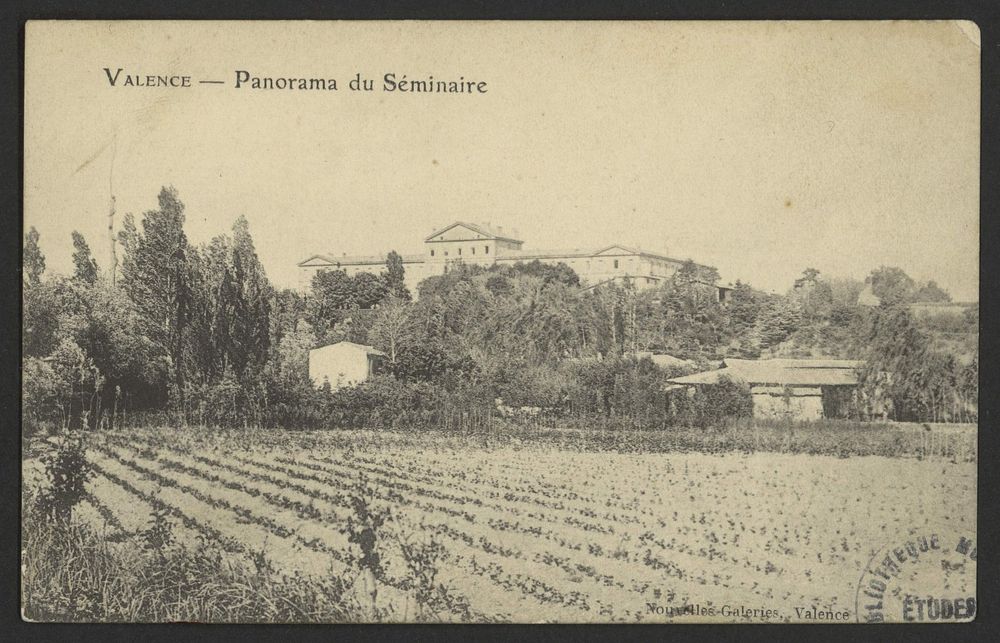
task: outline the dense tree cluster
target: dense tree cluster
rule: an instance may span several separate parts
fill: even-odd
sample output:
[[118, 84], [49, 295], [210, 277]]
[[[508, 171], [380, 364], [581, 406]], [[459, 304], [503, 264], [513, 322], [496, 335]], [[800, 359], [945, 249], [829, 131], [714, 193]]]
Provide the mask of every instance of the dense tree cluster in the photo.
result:
[[[396, 251], [389, 254], [384, 269], [350, 275], [338, 270], [317, 272], [308, 297], [272, 287], [258, 257], [246, 218], [237, 218], [230, 232], [194, 247], [184, 234], [185, 208], [173, 188], [162, 189], [157, 208], [136, 219], [127, 215], [118, 239], [124, 254], [115, 284], [101, 272], [83, 236], [73, 232], [73, 276], [46, 275], [37, 230], [29, 229], [24, 240], [24, 410], [28, 425], [119, 423], [130, 414], [161, 413], [174, 423], [263, 424], [288, 427], [361, 425], [438, 422], [443, 408], [466, 412], [495, 408], [538, 409], [564, 417], [629, 417], [641, 424], [694, 423], [748, 413], [748, 396], [734, 384], [678, 401], [663, 394], [665, 378], [710, 367], [726, 357], [821, 356], [865, 359], [863, 383], [870, 396], [890, 399], [896, 418], [927, 420], [970, 420], [976, 413], [978, 310], [971, 308], [963, 315], [913, 316], [913, 302], [949, 302], [951, 297], [933, 281], [917, 284], [899, 268], [879, 267], [866, 280], [832, 279], [807, 268], [786, 294], [766, 293], [740, 281], [720, 303], [715, 272], [688, 261], [658, 287], [640, 290], [627, 280], [584, 289], [571, 267], [537, 262], [484, 266], [460, 264], [419, 284], [415, 301], [405, 284], [405, 265]], [[314, 387], [308, 377], [308, 350], [340, 340], [371, 344], [388, 354], [388, 372], [360, 386], [331, 392]], [[641, 357], [643, 352], [669, 353], [688, 365], [668, 371]], [[859, 305], [859, 295], [866, 287], [879, 299], [877, 307]]]

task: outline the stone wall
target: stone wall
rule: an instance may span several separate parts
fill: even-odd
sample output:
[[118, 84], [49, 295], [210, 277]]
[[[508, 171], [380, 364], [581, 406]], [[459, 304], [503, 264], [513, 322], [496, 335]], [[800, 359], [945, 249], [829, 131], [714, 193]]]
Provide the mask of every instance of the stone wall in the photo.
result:
[[814, 420], [823, 418], [823, 405], [822, 390], [818, 387], [785, 387], [753, 386], [751, 391], [754, 407], [754, 417], [763, 418], [785, 418], [799, 420]]

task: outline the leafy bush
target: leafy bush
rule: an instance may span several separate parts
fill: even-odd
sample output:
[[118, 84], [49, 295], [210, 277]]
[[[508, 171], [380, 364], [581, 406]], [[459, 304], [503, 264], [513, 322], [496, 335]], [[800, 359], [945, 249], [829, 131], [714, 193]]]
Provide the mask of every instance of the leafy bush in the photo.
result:
[[22, 370], [22, 394], [23, 426], [26, 433], [54, 429], [60, 426], [63, 420], [63, 402], [69, 397], [69, 390], [67, 385], [48, 361], [33, 357], [25, 357]]
[[574, 383], [570, 374], [564, 370], [543, 366], [524, 367], [520, 366], [512, 369], [498, 385], [498, 392], [504, 404], [513, 407], [536, 407], [555, 410], [562, 410], [569, 398]]
[[68, 524], [71, 518], [73, 508], [86, 497], [85, 483], [94, 473], [87, 460], [85, 442], [80, 436], [66, 435], [61, 439], [56, 448], [45, 453], [41, 458], [45, 468], [45, 482], [36, 498], [36, 507], [40, 517], [62, 524]]
[[735, 381], [728, 377], [723, 376], [718, 384], [711, 386], [697, 387], [694, 398], [696, 425], [703, 426], [721, 425], [734, 419], [751, 417], [753, 413], [753, 402], [749, 386]]
[[266, 390], [252, 382], [241, 382], [230, 374], [214, 382], [194, 385], [188, 385], [186, 397], [187, 401], [187, 420], [201, 425], [222, 426], [243, 426], [264, 424], [266, 418], [263, 406], [267, 403]]
[[117, 542], [102, 532], [74, 522], [60, 526], [27, 517], [23, 534], [24, 555], [22, 582], [23, 609], [26, 619], [45, 622], [157, 622], [311, 623], [352, 622], [362, 617], [346, 598], [347, 582], [337, 575], [311, 577], [275, 574], [271, 565], [250, 565], [225, 551], [221, 544], [201, 540], [190, 546], [173, 542], [156, 549], [145, 549], [135, 541]]
[[573, 387], [570, 404], [574, 412], [599, 413], [621, 416], [632, 416], [663, 419], [666, 399], [663, 392], [665, 373], [648, 358], [639, 359], [624, 358], [581, 364], [573, 369], [580, 386]]

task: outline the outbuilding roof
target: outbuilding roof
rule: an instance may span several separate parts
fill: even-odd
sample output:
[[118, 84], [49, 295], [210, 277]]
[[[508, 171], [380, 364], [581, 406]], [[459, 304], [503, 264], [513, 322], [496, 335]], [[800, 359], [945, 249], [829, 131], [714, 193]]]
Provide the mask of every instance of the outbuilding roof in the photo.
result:
[[314, 349], [311, 352], [327, 349], [335, 348], [352, 348], [360, 350], [370, 355], [387, 356], [385, 353], [371, 346], [359, 344], [347, 341], [341, 341]]
[[761, 360], [725, 359], [722, 368], [671, 379], [667, 383], [678, 385], [703, 385], [718, 384], [725, 378], [752, 385], [801, 386], [847, 386], [859, 384], [857, 371], [862, 362], [851, 360], [817, 359], [773, 359]]
[[693, 366], [693, 362], [667, 354], [655, 354], [650, 351], [637, 351], [631, 354], [637, 359], [649, 358], [655, 365], [664, 368], [680, 368]]

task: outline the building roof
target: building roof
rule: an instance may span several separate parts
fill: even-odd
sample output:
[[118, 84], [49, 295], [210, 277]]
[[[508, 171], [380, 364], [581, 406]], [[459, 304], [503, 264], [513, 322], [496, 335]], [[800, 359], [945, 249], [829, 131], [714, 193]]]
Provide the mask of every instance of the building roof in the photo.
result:
[[649, 358], [655, 365], [664, 368], [689, 367], [694, 364], [692, 361], [683, 359], [667, 354], [655, 354], [651, 351], [636, 351], [629, 354], [637, 359]]
[[916, 301], [909, 304], [910, 307], [947, 308], [953, 307], [966, 308], [974, 307], [979, 305], [979, 301], [942, 301], [934, 302]]
[[537, 249], [523, 250], [516, 252], [507, 251], [509, 253], [495, 257], [499, 261], [528, 261], [536, 259], [579, 258], [593, 257], [598, 251], [592, 248], [569, 248], [565, 249]]
[[[610, 257], [614, 255], [608, 252], [617, 249], [623, 252], [617, 254], [637, 255], [654, 258], [674, 263], [683, 264], [685, 261], [636, 247], [616, 243], [601, 248], [594, 252], [594, 256], [608, 254]], [[700, 267], [706, 267], [701, 264], [696, 264], [694, 264]]]
[[661, 281], [662, 277], [650, 275], [620, 275], [605, 279], [590, 285], [584, 286], [580, 289], [580, 293], [588, 292], [608, 283], [623, 281], [633, 279], [638, 279], [642, 278], [657, 281]]
[[775, 359], [759, 360], [725, 359], [720, 369], [703, 372], [668, 380], [670, 384], [691, 385], [708, 385], [720, 383], [725, 376], [735, 381], [753, 385], [799, 386], [848, 386], [858, 384], [857, 370], [862, 362], [851, 360], [817, 359]]
[[370, 355], [374, 355], [386, 357], [386, 353], [378, 350], [371, 346], [359, 344], [347, 341], [341, 341], [314, 349], [310, 352], [322, 350], [337, 347], [347, 347], [360, 350]]
[[[616, 243], [596, 248], [542, 249], [530, 249], [498, 256], [496, 261], [528, 261], [536, 259], [584, 258], [603, 256], [642, 256], [678, 264], [682, 264], [686, 261], [634, 247]], [[708, 267], [695, 263], [700, 267]], [[619, 252], [609, 252], [617, 249]]]
[[[617, 275], [589, 285], [582, 287], [580, 292], [587, 292], [605, 284], [618, 281], [623, 281], [627, 279], [643, 279], [657, 281], [662, 281], [666, 278], [660, 276], [639, 274], [640, 275]], [[698, 280], [693, 281], [702, 285], [707, 286], [721, 290], [732, 290], [732, 285], [727, 285]]]
[[472, 223], [461, 221], [455, 221], [447, 226], [437, 230], [425, 238], [425, 241], [430, 241], [435, 237], [457, 226], [465, 227], [490, 239], [495, 239], [511, 241], [523, 243], [523, 241], [506, 234], [500, 229], [495, 229], [487, 224]]
[[930, 315], [942, 313], [956, 315], [960, 315], [964, 313], [968, 310], [978, 306], [978, 302], [913, 302], [908, 305], [908, 309], [913, 313], [919, 315]]
[[653, 363], [662, 368], [675, 368], [692, 366], [693, 362], [667, 354], [652, 354], [649, 357]]
[[[351, 256], [347, 255], [336, 256], [336, 255], [317, 254], [311, 256], [298, 264], [299, 267], [323, 266], [366, 265], [380, 265], [385, 264], [388, 255], [355, 255]], [[420, 263], [425, 261], [425, 256], [421, 254], [400, 255], [403, 263]]]

